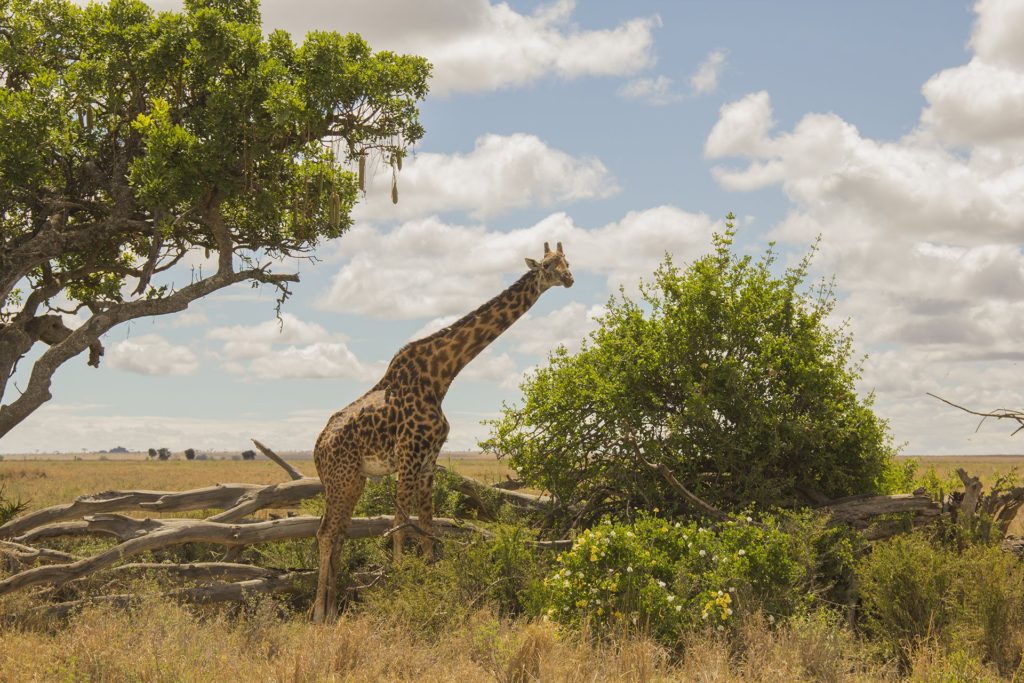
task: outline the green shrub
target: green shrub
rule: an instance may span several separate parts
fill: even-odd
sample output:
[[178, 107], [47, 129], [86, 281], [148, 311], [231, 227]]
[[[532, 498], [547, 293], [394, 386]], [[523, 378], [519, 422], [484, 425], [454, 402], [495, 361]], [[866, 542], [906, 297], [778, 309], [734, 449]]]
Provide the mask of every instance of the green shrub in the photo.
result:
[[0, 483], [0, 525], [1, 525], [23, 513], [28, 509], [28, 502], [21, 499], [14, 500], [7, 497], [5, 493], [5, 487]]
[[365, 594], [362, 609], [432, 637], [461, 624], [473, 613], [485, 607], [500, 616], [510, 617], [524, 613], [538, 613], [543, 600], [542, 579], [549, 570], [552, 559], [548, 551], [539, 551], [532, 545], [536, 535], [530, 530], [509, 525], [499, 525], [493, 529], [494, 538], [474, 537], [467, 541], [450, 538], [446, 540], [441, 560], [429, 565], [416, 556], [406, 556], [402, 563], [391, 568], [385, 581]]
[[1018, 558], [994, 546], [975, 546], [967, 550], [956, 561], [956, 608], [953, 615], [952, 633], [958, 645], [994, 664], [1002, 673], [1012, 673], [1020, 663], [1024, 644], [1024, 570]]
[[876, 545], [872, 553], [862, 561], [858, 570], [859, 588], [869, 633], [883, 645], [889, 653], [899, 657], [905, 666], [909, 662], [912, 649], [926, 638], [937, 635], [948, 623], [951, 616], [948, 599], [953, 582], [954, 557], [951, 552], [934, 546], [918, 533], [896, 537], [887, 542]]
[[1020, 665], [1024, 636], [1024, 568], [1016, 558], [994, 546], [970, 545], [959, 553], [932, 543], [919, 533], [898, 537], [877, 545], [858, 567], [859, 586], [869, 633], [906, 666], [911, 662], [915, 648], [927, 641], [962, 652], [994, 665], [1006, 674]]
[[571, 550], [558, 557], [558, 568], [545, 579], [547, 602], [546, 617], [559, 623], [606, 632], [625, 623], [647, 630], [664, 642], [675, 643], [684, 630], [704, 626], [719, 630], [730, 629], [742, 613], [762, 610], [773, 618], [792, 614], [813, 599], [811, 565], [804, 556], [805, 545], [783, 531], [775, 518], [768, 518], [763, 526], [731, 521], [712, 529], [693, 523], [672, 522], [643, 514], [633, 524], [605, 523], [580, 534]]
[[642, 288], [639, 302], [624, 295], [610, 300], [598, 327], [574, 354], [561, 347], [522, 386], [522, 402], [505, 406], [483, 447], [506, 457], [531, 486], [552, 492], [565, 506], [595, 511], [585, 524], [609, 513], [628, 519], [631, 509], [657, 507], [673, 514], [693, 513], [662, 477], [638, 464], [637, 453], [670, 468], [684, 485], [721, 509], [738, 510], [753, 502], [770, 506], [810, 501], [809, 490], [832, 497], [897, 488], [909, 482], [909, 469], [894, 462], [895, 449], [886, 422], [873, 412], [873, 396], [858, 397], [855, 386], [861, 370], [848, 328], [828, 325], [836, 299], [830, 284], [807, 285], [811, 255], [779, 275], [772, 250], [759, 259], [735, 254], [730, 214], [725, 233], [714, 237], [714, 251], [680, 270], [669, 256]]

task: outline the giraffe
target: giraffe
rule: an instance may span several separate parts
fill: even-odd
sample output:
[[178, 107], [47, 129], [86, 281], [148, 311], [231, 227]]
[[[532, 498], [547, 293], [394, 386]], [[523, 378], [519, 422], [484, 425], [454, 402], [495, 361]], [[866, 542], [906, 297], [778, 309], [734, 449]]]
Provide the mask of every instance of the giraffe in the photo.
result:
[[325, 490], [325, 511], [317, 533], [319, 549], [319, 578], [313, 618], [316, 623], [334, 619], [336, 613], [338, 572], [346, 530], [367, 478], [397, 473], [398, 479], [393, 537], [395, 562], [400, 560], [413, 494], [418, 497], [418, 522], [422, 552], [429, 561], [433, 556], [432, 523], [432, 486], [436, 460], [450, 429], [440, 406], [453, 379], [473, 359], [529, 309], [544, 291], [555, 285], [572, 287], [573, 279], [560, 242], [553, 252], [545, 242], [543, 260], [525, 259], [529, 271], [506, 290], [451, 325], [427, 337], [408, 343], [394, 356], [381, 380], [357, 400], [331, 416], [315, 444], [314, 461]]

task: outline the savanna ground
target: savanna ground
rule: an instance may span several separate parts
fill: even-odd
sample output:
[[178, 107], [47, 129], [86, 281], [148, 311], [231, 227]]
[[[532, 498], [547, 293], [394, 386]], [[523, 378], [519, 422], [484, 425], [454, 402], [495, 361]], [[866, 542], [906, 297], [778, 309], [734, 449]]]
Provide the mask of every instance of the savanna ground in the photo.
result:
[[[675, 649], [656, 641], [639, 625], [607, 638], [558, 626], [543, 619], [501, 616], [488, 600], [437, 601], [424, 588], [446, 577], [428, 575], [420, 565], [397, 585], [370, 589], [333, 626], [309, 624], [302, 602], [267, 597], [231, 607], [187, 607], [154, 597], [128, 610], [99, 606], [85, 609], [66, 623], [32, 619], [0, 627], [0, 681], [479, 681], [890, 681], [976, 681], [1009, 679], [975, 659], [929, 644], [926, 638], [903, 665], [848, 628], [836, 612], [814, 611], [777, 624], [759, 613], [745, 618], [728, 637], [704, 629], [685, 634]], [[26, 460], [9, 456], [0, 465], [0, 482], [8, 499], [28, 500], [30, 510], [68, 501], [79, 495], [120, 488], [180, 490], [231, 481], [270, 483], [285, 480], [285, 473], [270, 461], [124, 461]], [[933, 464], [940, 478], [962, 466], [986, 480], [1024, 464], [1024, 457], [954, 458], [921, 457], [922, 470]], [[441, 458], [440, 463], [487, 483], [501, 480], [511, 471], [490, 457]], [[18, 614], [39, 604], [38, 598], [19, 594], [0, 598], [0, 614]], [[349, 552], [384, 554], [385, 542], [372, 541]], [[139, 579], [130, 590], [155, 592], [151, 579]], [[310, 460], [294, 461], [308, 476], [316, 473]], [[297, 552], [297, 561], [310, 561], [311, 542]], [[1018, 669], [1012, 680], [1024, 681], [1024, 672]]]

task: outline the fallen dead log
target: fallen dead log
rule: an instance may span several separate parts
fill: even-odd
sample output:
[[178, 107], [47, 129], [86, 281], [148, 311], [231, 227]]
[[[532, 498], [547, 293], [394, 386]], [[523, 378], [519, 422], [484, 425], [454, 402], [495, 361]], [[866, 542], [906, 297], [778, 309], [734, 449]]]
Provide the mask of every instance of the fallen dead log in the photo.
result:
[[[93, 556], [65, 564], [35, 567], [10, 576], [0, 582], [0, 596], [20, 589], [47, 584], [58, 586], [107, 568], [126, 558], [175, 545], [196, 542], [235, 546], [312, 537], [320, 523], [320, 517], [302, 516], [249, 524], [227, 524], [205, 520], [185, 519], [144, 520], [150, 524], [149, 531]], [[348, 528], [347, 538], [367, 538], [387, 534], [393, 525], [393, 516], [379, 516], [366, 518], [354, 518]], [[86, 519], [85, 523], [101, 527], [107, 532], [119, 525], [127, 525], [128, 530], [136, 520], [119, 515], [94, 515]], [[436, 529], [457, 532], [481, 532], [475, 527], [445, 517], [432, 520]]]
[[[109, 491], [78, 498], [72, 503], [53, 506], [21, 516], [0, 526], [0, 539], [27, 538], [30, 531], [58, 522], [75, 519], [94, 514], [135, 511], [168, 513], [212, 509], [220, 509], [224, 511], [210, 517], [209, 521], [227, 523], [235, 522], [260, 510], [296, 507], [303, 501], [323, 492], [323, 485], [318, 478], [304, 477], [278, 484], [262, 485], [234, 483], [222, 484], [179, 492], [135, 490]], [[522, 508], [541, 508], [550, 502], [549, 496], [492, 488], [448, 470], [461, 481], [459, 490], [480, 500], [480, 491], [485, 489], [494, 492], [507, 502]], [[64, 527], [74, 534], [75, 526]]]
[[0, 541], [0, 558], [3, 558], [8, 572], [16, 572], [21, 566], [40, 563], [48, 564], [59, 563], [67, 563], [76, 561], [80, 558], [65, 552], [46, 548], [38, 548], [11, 541]]
[[180, 581], [205, 581], [218, 580], [234, 582], [276, 577], [289, 573], [288, 571], [245, 564], [228, 562], [168, 563], [147, 562], [145, 563], [133, 563], [112, 567], [105, 571], [104, 575], [125, 575], [158, 574]]
[[[256, 594], [291, 594], [305, 592], [316, 577], [317, 572], [312, 570], [286, 573], [230, 583], [216, 583], [159, 593], [158, 597], [193, 604], [209, 604], [223, 602], [238, 602]], [[55, 604], [31, 611], [30, 615], [60, 618], [65, 618], [73, 611], [86, 606], [102, 604], [112, 605], [123, 608], [140, 602], [148, 596], [144, 594], [125, 593], [114, 595], [99, 596]]]
[[264, 487], [256, 484], [219, 484], [183, 492], [138, 490], [108, 491], [78, 498], [74, 502], [45, 508], [13, 519], [0, 527], [0, 539], [16, 537], [32, 529], [55, 522], [82, 517], [90, 514], [136, 510], [155, 512], [177, 512], [215, 508], [220, 509], [233, 507], [248, 493]]
[[924, 493], [887, 495], [862, 494], [834, 500], [815, 509], [831, 513], [833, 520], [858, 528], [867, 528], [878, 516], [900, 513], [908, 513], [929, 518], [938, 517], [941, 513], [941, 506], [928, 495]]

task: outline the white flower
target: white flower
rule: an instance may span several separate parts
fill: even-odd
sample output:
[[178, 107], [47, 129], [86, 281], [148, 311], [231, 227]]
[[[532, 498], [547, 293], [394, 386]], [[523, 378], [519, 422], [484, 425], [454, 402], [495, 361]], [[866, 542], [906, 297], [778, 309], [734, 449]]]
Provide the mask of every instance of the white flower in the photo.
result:
[[626, 534], [627, 537], [632, 538], [634, 537], [634, 533], [631, 531], [627, 531]]
[[775, 619], [773, 615], [769, 615], [768, 618], [768, 620], [769, 624], [773, 624], [775, 623]]
[[633, 571], [633, 569], [631, 565], [629, 567], [628, 565], [626, 571], [630, 573], [634, 572]]
[[727, 608], [726, 611], [727, 615], [731, 615], [733, 614], [733, 610], [731, 608]]
[[746, 519], [746, 522], [750, 523], [753, 521], [752, 518], [753, 517], [748, 516], [744, 519]]
[[674, 595], [671, 595], [667, 596], [667, 601], [669, 602], [673, 602], [675, 598], [675, 596]]
[[717, 594], [719, 597], [723, 596], [723, 591], [719, 590], [717, 593]]
[[615, 537], [615, 535], [616, 535], [614, 530], [611, 530], [609, 533], [609, 537]]
[[737, 554], [740, 556], [744, 556], [745, 555], [745, 551], [744, 549], [740, 549]]
[[725, 628], [721, 625], [720, 624], [717, 628], [717, 631], [723, 631], [724, 629]]
[[676, 605], [675, 610], [676, 611], [678, 612], [681, 611], [681, 605]]
[[666, 586], [665, 582], [661, 580], [657, 580], [656, 582], [659, 586], [663, 588]]
[[703, 557], [706, 556], [706, 551], [703, 549], [702, 548], [699, 552], [699, 556]]
[[735, 587], [730, 587], [728, 590], [728, 592], [733, 593], [735, 593], [736, 589]]

